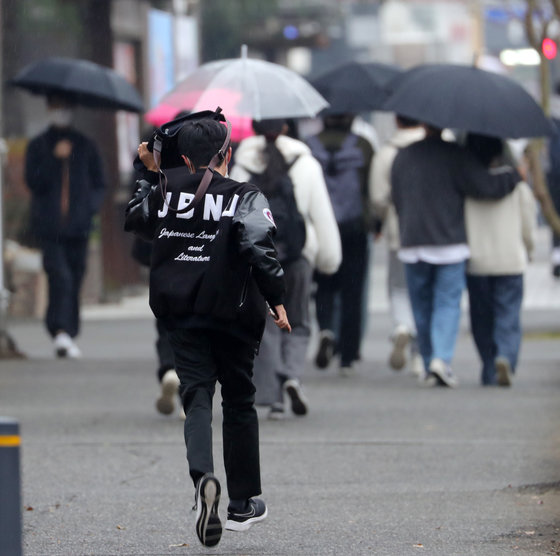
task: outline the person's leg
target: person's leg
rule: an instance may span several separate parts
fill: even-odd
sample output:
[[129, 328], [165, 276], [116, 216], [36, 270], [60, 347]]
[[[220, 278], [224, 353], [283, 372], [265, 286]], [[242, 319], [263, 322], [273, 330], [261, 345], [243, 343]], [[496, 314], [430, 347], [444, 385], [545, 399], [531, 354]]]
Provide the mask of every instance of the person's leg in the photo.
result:
[[315, 363], [318, 368], [323, 369], [328, 367], [335, 351], [335, 331], [339, 330], [335, 319], [335, 303], [339, 289], [339, 277], [340, 271], [332, 275], [328, 275], [317, 272], [315, 274], [315, 281], [317, 286], [315, 296], [315, 303], [316, 315], [319, 328], [319, 344], [315, 359]]
[[405, 264], [405, 271], [410, 300], [416, 326], [418, 342], [418, 347], [424, 363], [425, 369], [428, 369], [432, 356], [431, 326], [433, 305], [433, 284], [435, 271], [433, 265], [423, 262], [419, 262], [412, 264]]
[[388, 254], [388, 265], [387, 288], [391, 314], [393, 322], [393, 330], [391, 334], [392, 349], [389, 358], [389, 364], [392, 369], [398, 370], [403, 369], [406, 364], [406, 353], [407, 347], [413, 339], [415, 342], [416, 332], [406, 282], [404, 267], [403, 263], [398, 259], [397, 251], [389, 249]]
[[167, 371], [175, 368], [175, 364], [173, 350], [168, 338], [168, 332], [164, 325], [160, 320], [156, 319], [156, 328], [157, 332], [156, 345], [156, 349], [158, 360], [158, 366], [157, 373], [158, 381], [161, 382], [164, 376]]
[[516, 369], [520, 348], [522, 335], [520, 315], [523, 296], [523, 275], [504, 275], [494, 277], [495, 282], [493, 303], [493, 308], [495, 316], [493, 334], [496, 346], [495, 357], [505, 357], [509, 362], [513, 373]]
[[367, 256], [367, 236], [361, 232], [344, 236], [343, 259], [340, 270], [341, 280], [341, 305], [340, 338], [339, 347], [341, 368], [348, 367], [359, 358], [362, 318], [362, 297], [368, 261]]
[[188, 330], [176, 329], [169, 332], [168, 336], [174, 352], [176, 368], [180, 381], [180, 392], [186, 417], [184, 428], [185, 441], [190, 474], [195, 486], [205, 474], [214, 470], [212, 450], [212, 402], [218, 374], [213, 351], [217, 350], [212, 341], [212, 337], [208, 331], [200, 330]]
[[474, 275], [467, 274], [466, 278], [469, 297], [469, 309], [472, 335], [482, 363], [481, 384], [486, 385], [495, 384], [495, 372], [494, 361], [496, 354], [496, 349], [494, 337], [493, 283], [491, 277]]
[[41, 244], [43, 267], [47, 276], [48, 284], [48, 303], [45, 318], [46, 328], [53, 339], [57, 333], [63, 331], [68, 333], [71, 326], [68, 317], [72, 312], [71, 300], [68, 294], [72, 287], [72, 274], [67, 261], [64, 251], [63, 244], [54, 240], [43, 240]]
[[287, 296], [285, 307], [293, 330], [290, 334], [280, 331], [281, 351], [281, 366], [277, 372], [278, 382], [285, 387], [287, 393], [290, 398], [292, 410], [296, 415], [305, 415], [308, 411], [307, 400], [301, 388], [301, 378], [305, 366], [310, 335], [310, 317], [309, 310], [311, 290], [312, 268], [308, 261], [302, 257], [285, 268]]
[[431, 328], [431, 338], [433, 349], [432, 358], [440, 359], [449, 365], [453, 357], [461, 316], [461, 298], [465, 283], [465, 262], [455, 263], [456, 264], [435, 265], [434, 298]]
[[68, 293], [70, 306], [67, 318], [69, 323], [67, 331], [70, 336], [74, 338], [78, 335], [80, 328], [80, 293], [86, 269], [88, 249], [88, 239], [72, 239], [65, 241], [65, 252], [67, 260], [67, 264], [71, 274], [71, 287]]
[[254, 406], [255, 388], [252, 381], [252, 373], [255, 347], [216, 331], [213, 335], [222, 394], [223, 426], [223, 453], [229, 497], [234, 500], [246, 500], [261, 493], [259, 441], [258, 417]]

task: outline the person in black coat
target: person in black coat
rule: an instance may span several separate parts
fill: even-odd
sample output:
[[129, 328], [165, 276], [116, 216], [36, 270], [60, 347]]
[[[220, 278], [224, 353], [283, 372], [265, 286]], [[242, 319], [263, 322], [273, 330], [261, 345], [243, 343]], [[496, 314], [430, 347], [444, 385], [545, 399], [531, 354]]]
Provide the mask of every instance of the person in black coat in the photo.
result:
[[[255, 185], [237, 182], [226, 177], [231, 151], [225, 125], [211, 119], [185, 122], [178, 135], [178, 144], [185, 166], [166, 171], [167, 183], [166, 192], [156, 185], [149, 189], [141, 187], [129, 205], [127, 219], [131, 216], [134, 206], [147, 195], [149, 226], [153, 239], [150, 279], [150, 305], [155, 315], [166, 327], [173, 350], [186, 419], [184, 431], [190, 475], [196, 487], [196, 532], [204, 546], [215, 546], [221, 538], [222, 528], [218, 513], [221, 484], [213, 474], [212, 435], [212, 401], [217, 380], [221, 385], [223, 416], [223, 448], [229, 500], [226, 529], [242, 531], [266, 517], [267, 509], [263, 500], [254, 497], [261, 493], [257, 413], [254, 406], [255, 389], [252, 382], [253, 361], [264, 329], [268, 303], [279, 328], [291, 330], [283, 304], [285, 292], [284, 273], [277, 259], [272, 237], [276, 228], [266, 199]], [[139, 146], [139, 157], [156, 181], [158, 167], [145, 142]], [[197, 204], [191, 204], [197, 191], [210, 178], [208, 189]]]
[[51, 96], [48, 100], [50, 127], [29, 142], [25, 158], [25, 179], [31, 194], [30, 231], [42, 252], [44, 269], [48, 279], [48, 305], [45, 319], [46, 327], [54, 342], [56, 356], [76, 358], [81, 357], [81, 352], [74, 340], [80, 329], [80, 291], [86, 268], [88, 241], [93, 217], [99, 210], [103, 200], [105, 185], [101, 159], [94, 143], [88, 138], [71, 127], [72, 107], [62, 98]]

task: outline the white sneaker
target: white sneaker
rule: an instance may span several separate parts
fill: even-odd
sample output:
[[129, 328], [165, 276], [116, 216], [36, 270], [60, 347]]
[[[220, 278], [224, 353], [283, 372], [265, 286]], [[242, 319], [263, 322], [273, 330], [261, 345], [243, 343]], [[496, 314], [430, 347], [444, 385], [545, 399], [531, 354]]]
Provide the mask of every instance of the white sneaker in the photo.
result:
[[356, 376], [356, 372], [355, 368], [351, 365], [343, 365], [345, 366], [340, 366], [339, 371], [339, 375], [344, 378], [351, 378], [355, 376]]
[[161, 394], [156, 403], [156, 407], [159, 412], [165, 415], [173, 413], [175, 406], [175, 398], [178, 393], [180, 381], [175, 370], [170, 368], [164, 375], [161, 382]]
[[292, 412], [298, 416], [302, 416], [308, 414], [308, 400], [303, 391], [300, 381], [296, 379], [289, 379], [284, 384], [284, 389], [290, 399]]
[[434, 375], [437, 381], [440, 386], [451, 387], [455, 387], [458, 385], [458, 381], [451, 369], [449, 365], [442, 360], [438, 358], [434, 358], [430, 363], [429, 368], [429, 375]]
[[410, 340], [410, 333], [407, 327], [403, 325], [396, 326], [396, 328], [392, 338], [393, 344], [393, 348], [389, 360], [389, 365], [394, 370], [402, 370], [406, 364], [406, 349]]
[[67, 357], [73, 359], [78, 359], [82, 358], [82, 353], [81, 351], [76, 344], [72, 341], [72, 345], [68, 348], [67, 353]]
[[55, 353], [57, 357], [62, 358], [70, 356], [70, 351], [73, 346], [80, 351], [75, 345], [72, 340], [70, 336], [65, 332], [58, 332], [54, 338], [54, 343]]
[[426, 374], [422, 357], [419, 353], [414, 353], [416, 354], [411, 355], [410, 364], [409, 366], [411, 374], [412, 374], [418, 378], [418, 380], [424, 380]]

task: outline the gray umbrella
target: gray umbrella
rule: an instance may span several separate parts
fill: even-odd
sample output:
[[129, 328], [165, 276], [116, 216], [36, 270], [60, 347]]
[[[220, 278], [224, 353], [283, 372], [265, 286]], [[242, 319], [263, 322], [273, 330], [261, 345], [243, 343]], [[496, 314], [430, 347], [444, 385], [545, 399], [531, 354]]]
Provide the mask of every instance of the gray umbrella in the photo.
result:
[[22, 69], [10, 83], [36, 94], [45, 95], [56, 94], [80, 105], [95, 108], [103, 108], [113, 110], [123, 110], [135, 112], [142, 112], [144, 108], [142, 100], [137, 90], [123, 77], [113, 70], [90, 61], [81, 59], [57, 57], [51, 57], [30, 64]]
[[393, 92], [384, 106], [386, 110], [442, 128], [451, 128], [504, 138], [536, 137], [549, 135], [554, 132], [551, 123], [533, 97], [517, 82], [505, 76], [485, 71], [475, 67], [446, 64], [433, 64], [413, 68], [397, 76], [389, 85]]

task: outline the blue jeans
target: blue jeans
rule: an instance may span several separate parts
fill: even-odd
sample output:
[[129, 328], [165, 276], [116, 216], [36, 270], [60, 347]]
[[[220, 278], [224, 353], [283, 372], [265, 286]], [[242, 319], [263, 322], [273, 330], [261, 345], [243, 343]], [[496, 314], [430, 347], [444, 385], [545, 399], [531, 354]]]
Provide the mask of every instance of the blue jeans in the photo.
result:
[[437, 265], [421, 261], [413, 264], [405, 264], [406, 277], [412, 309], [417, 330], [418, 347], [427, 370], [432, 359], [438, 358], [449, 364], [453, 357], [459, 327], [461, 312], [460, 302], [465, 283], [465, 262]]
[[514, 275], [484, 276], [467, 275], [467, 282], [469, 297], [471, 328], [474, 340], [482, 362], [481, 383], [487, 385], [496, 383], [496, 376], [494, 363], [495, 357], [506, 357], [510, 363], [512, 371], [515, 371], [521, 342], [521, 333], [520, 314], [523, 295], [523, 275]]

